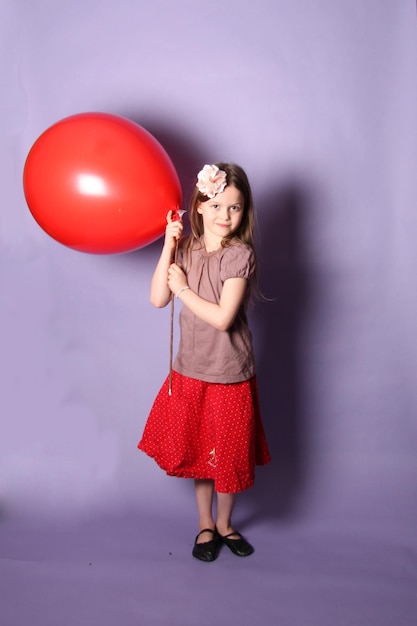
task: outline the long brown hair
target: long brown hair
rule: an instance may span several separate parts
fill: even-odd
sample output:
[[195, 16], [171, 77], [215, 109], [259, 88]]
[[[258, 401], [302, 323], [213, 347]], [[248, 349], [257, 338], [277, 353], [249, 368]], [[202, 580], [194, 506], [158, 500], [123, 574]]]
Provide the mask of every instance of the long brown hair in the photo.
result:
[[[243, 206], [243, 215], [239, 227], [232, 234], [225, 237], [221, 242], [222, 247], [230, 246], [239, 243], [243, 243], [251, 247], [255, 253], [254, 238], [255, 215], [251, 189], [248, 178], [243, 168], [238, 165], [231, 163], [219, 162], [215, 164], [218, 168], [226, 173], [226, 178], [227, 186], [234, 186], [242, 193], [244, 201]], [[202, 216], [197, 210], [201, 202], [209, 201], [209, 197], [201, 193], [196, 187], [190, 200], [188, 217], [191, 229], [191, 233], [186, 244], [186, 251], [190, 252], [195, 242], [200, 240], [204, 233], [203, 222]], [[256, 264], [255, 270], [249, 282], [250, 284], [249, 293], [258, 297]], [[189, 262], [192, 262], [188, 254]]]
[[[244, 170], [238, 164], [219, 162], [215, 164], [218, 168], [226, 173], [227, 186], [235, 186], [242, 194], [244, 199], [243, 214], [241, 222], [237, 230], [230, 235], [224, 238], [222, 242], [223, 247], [239, 242], [244, 243], [254, 248], [254, 211], [252, 194], [248, 178]], [[196, 186], [190, 201], [189, 212], [188, 216], [191, 228], [190, 246], [195, 240], [199, 240], [204, 233], [202, 216], [197, 210], [201, 202], [209, 200], [208, 196], [201, 193]]]

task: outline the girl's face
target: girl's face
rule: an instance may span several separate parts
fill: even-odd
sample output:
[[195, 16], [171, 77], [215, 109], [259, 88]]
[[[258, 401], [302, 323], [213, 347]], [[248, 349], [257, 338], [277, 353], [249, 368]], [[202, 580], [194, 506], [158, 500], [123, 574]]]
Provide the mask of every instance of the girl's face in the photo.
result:
[[242, 220], [244, 208], [244, 198], [242, 193], [234, 186], [227, 186], [223, 192], [219, 193], [213, 198], [199, 204], [196, 211], [202, 216], [203, 224], [205, 245], [208, 250], [214, 250], [220, 247], [223, 238], [231, 235], [238, 229]]

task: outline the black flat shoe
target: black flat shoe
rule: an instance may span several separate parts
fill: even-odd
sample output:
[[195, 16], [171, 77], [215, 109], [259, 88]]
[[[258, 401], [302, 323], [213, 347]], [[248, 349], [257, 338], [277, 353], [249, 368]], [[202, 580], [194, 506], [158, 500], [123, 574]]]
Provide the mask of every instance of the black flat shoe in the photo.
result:
[[[220, 545], [219, 536], [216, 530], [210, 529], [204, 529], [197, 535], [192, 552], [192, 555], [196, 558], [202, 561], [209, 562], [213, 561], [217, 558], [219, 550]], [[204, 533], [211, 533], [214, 537], [209, 541], [202, 543], [197, 543], [198, 538]]]
[[[240, 533], [235, 531], [225, 536], [218, 534], [219, 540], [223, 543], [236, 555], [241, 557], [245, 557], [251, 555], [254, 551], [254, 549]], [[238, 538], [232, 539], [233, 536], [237, 536]]]

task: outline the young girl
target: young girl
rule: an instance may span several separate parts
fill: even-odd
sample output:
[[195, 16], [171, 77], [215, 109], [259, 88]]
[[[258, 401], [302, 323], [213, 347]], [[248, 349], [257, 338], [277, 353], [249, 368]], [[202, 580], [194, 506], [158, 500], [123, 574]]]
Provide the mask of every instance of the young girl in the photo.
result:
[[[150, 456], [170, 475], [194, 479], [200, 529], [192, 551], [193, 556], [203, 561], [214, 561], [223, 543], [237, 556], [248, 556], [255, 550], [232, 525], [231, 517], [237, 493], [251, 487], [254, 481], [254, 466], [268, 464], [270, 457], [260, 416], [251, 335], [245, 313], [255, 276], [255, 254], [253, 244], [254, 213], [250, 186], [245, 172], [238, 165], [223, 163], [205, 166], [199, 174], [190, 209], [191, 236], [181, 239], [182, 223], [173, 219], [172, 212], [168, 213], [164, 246], [151, 283], [151, 303], [157, 307], [167, 306], [172, 294], [183, 303], [180, 319], [181, 336], [172, 374], [172, 394], [168, 377], [156, 398], [138, 447]], [[215, 492], [217, 497], [217, 517], [213, 518], [213, 501]], [[173, 262], [178, 241], [177, 262]]]

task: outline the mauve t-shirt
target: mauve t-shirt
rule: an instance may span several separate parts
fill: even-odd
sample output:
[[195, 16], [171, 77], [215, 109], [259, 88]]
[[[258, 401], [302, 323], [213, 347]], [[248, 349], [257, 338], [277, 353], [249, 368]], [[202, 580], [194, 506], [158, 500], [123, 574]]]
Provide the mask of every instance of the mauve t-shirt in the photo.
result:
[[[248, 326], [245, 299], [232, 326], [227, 331], [220, 331], [197, 317], [183, 304], [180, 316], [180, 324], [181, 334], [178, 353], [174, 363], [173, 369], [184, 376], [208, 382], [230, 384], [244, 381], [254, 376], [255, 368], [251, 334]], [[219, 304], [223, 283], [228, 279], [241, 277], [249, 280], [255, 268], [255, 256], [252, 247], [242, 243], [222, 247], [213, 252], [206, 252], [202, 240], [196, 241], [190, 252], [185, 252], [185, 239], [180, 245], [177, 261], [186, 273], [189, 287], [207, 301]]]

